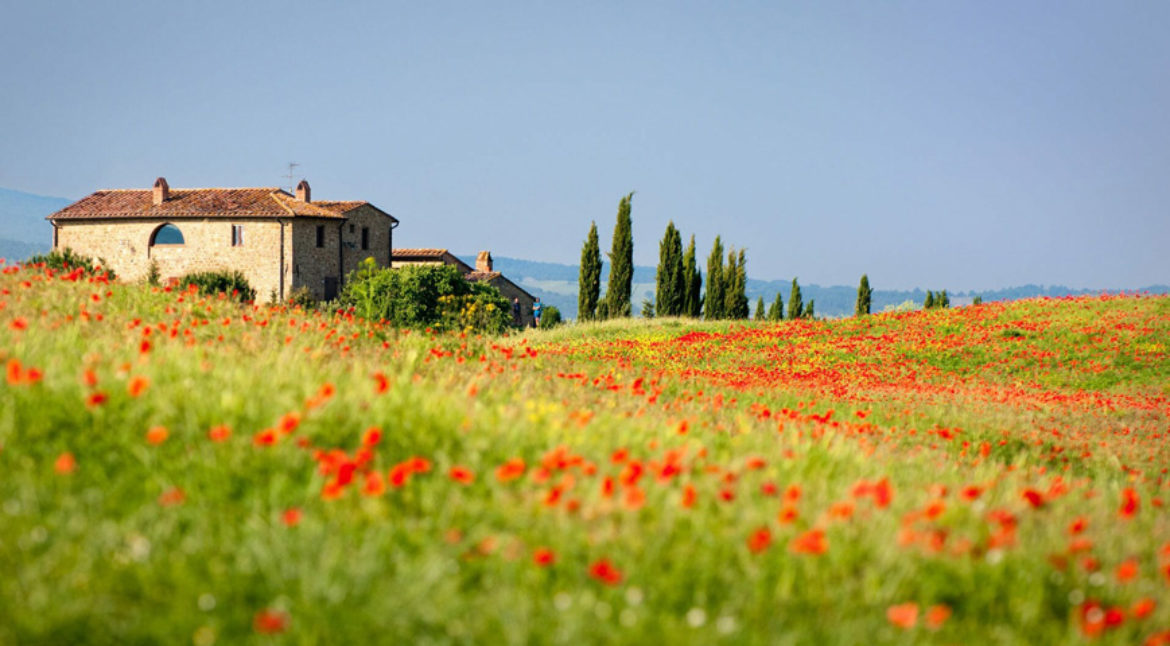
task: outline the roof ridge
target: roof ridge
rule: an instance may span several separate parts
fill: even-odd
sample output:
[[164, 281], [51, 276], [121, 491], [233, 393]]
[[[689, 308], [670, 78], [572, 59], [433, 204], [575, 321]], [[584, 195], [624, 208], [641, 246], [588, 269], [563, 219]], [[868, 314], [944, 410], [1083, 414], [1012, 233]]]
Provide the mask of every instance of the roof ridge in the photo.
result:
[[278, 197], [279, 191], [277, 192], [272, 192], [269, 196], [277, 205], [283, 209], [290, 215], [295, 216], [295, 212], [289, 205], [285, 204], [283, 200]]
[[[279, 187], [185, 187], [181, 188], [169, 188], [169, 192], [184, 191], [228, 190], [259, 190], [273, 192], [280, 192], [291, 197], [291, 194], [289, 194]], [[154, 188], [102, 188], [94, 191], [95, 193], [102, 192], [136, 192], [141, 191], [150, 192]]]

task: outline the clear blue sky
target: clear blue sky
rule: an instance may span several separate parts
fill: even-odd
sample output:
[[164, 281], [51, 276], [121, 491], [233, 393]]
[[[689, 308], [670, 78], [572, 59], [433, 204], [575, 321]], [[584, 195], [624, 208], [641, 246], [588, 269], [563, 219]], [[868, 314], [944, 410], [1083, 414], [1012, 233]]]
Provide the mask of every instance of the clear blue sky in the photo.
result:
[[297, 161], [320, 199], [367, 199], [401, 219], [395, 243], [575, 264], [590, 221], [596, 219], [607, 249], [619, 198], [632, 189], [636, 262], [656, 264], [658, 240], [669, 219], [697, 240], [704, 259], [717, 232], [730, 245], [748, 247], [748, 273], [759, 279], [800, 277], [802, 283], [853, 284], [866, 271], [877, 288], [980, 289], [1032, 283], [1125, 288], [1170, 281], [1170, 2], [762, 2], [708, 3], [262, 2], [5, 2], [0, 8], [0, 187], [77, 199], [101, 187], [147, 187], [160, 174], [174, 187], [281, 185], [288, 161]]

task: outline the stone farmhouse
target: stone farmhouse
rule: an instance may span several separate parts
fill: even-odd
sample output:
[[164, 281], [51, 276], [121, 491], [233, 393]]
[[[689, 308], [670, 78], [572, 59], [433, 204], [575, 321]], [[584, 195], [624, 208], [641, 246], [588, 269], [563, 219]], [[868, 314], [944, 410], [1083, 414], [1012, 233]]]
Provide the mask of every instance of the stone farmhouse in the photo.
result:
[[53, 249], [70, 248], [81, 254], [101, 259], [124, 280], [144, 280], [154, 264], [164, 282], [194, 271], [235, 270], [242, 272], [261, 300], [272, 294], [282, 301], [296, 289], [306, 287], [316, 299], [330, 300], [337, 296], [347, 274], [370, 256], [383, 268], [425, 263], [454, 264], [469, 279], [496, 285], [509, 301], [517, 297], [530, 325], [533, 297], [492, 269], [490, 253], [482, 252], [474, 270], [445, 250], [393, 250], [393, 232], [400, 221], [367, 201], [312, 201], [309, 184], [302, 180], [292, 194], [278, 188], [221, 188], [171, 189], [165, 178], [159, 177], [151, 189], [102, 189], [46, 217], [53, 226]]

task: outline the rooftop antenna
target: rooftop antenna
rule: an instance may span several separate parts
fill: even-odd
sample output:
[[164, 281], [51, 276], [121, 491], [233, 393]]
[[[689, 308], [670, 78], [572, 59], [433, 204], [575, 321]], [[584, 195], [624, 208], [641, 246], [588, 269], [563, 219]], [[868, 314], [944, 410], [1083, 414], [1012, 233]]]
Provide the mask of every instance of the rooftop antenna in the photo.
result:
[[288, 174], [281, 176], [288, 179], [287, 192], [292, 193], [296, 182], [295, 168], [302, 165], [296, 162], [288, 162]]

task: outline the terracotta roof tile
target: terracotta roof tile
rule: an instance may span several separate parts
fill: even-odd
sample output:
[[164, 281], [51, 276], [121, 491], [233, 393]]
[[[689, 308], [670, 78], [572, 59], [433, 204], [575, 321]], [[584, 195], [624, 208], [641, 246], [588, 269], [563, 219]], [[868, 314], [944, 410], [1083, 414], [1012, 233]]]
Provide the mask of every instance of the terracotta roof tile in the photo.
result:
[[231, 218], [236, 217], [305, 217], [345, 219], [345, 212], [369, 203], [364, 201], [333, 201], [304, 203], [279, 188], [262, 187], [258, 188], [225, 188], [171, 189], [167, 200], [159, 205], [154, 205], [152, 189], [124, 189], [100, 190], [47, 217], [52, 220], [211, 217]]
[[344, 213], [370, 203], [366, 201], [314, 201], [313, 204], [319, 207], [339, 213]]
[[448, 253], [447, 249], [429, 248], [396, 248], [392, 250], [392, 258], [439, 258]]
[[501, 272], [495, 271], [486, 272], [477, 270], [469, 272], [463, 277], [470, 281], [489, 281], [502, 276]]

